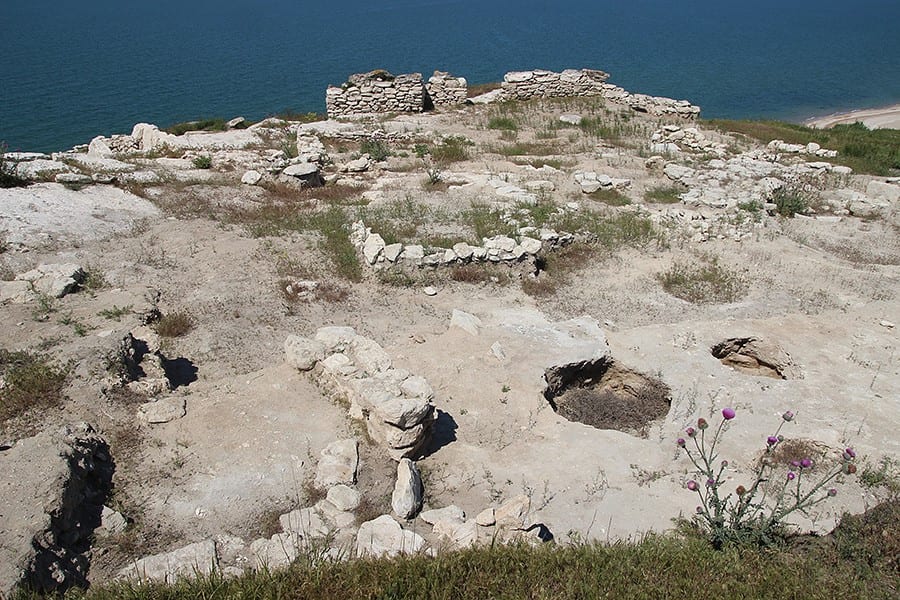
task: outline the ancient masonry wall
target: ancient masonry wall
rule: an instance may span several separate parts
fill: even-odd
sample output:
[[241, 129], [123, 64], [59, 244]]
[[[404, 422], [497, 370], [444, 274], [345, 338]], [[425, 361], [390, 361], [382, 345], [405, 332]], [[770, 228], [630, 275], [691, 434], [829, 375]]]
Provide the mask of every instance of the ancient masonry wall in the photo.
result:
[[[342, 87], [330, 86], [326, 92], [326, 105], [329, 118], [366, 113], [405, 112], [421, 112], [434, 107], [459, 105], [467, 102], [468, 85], [465, 78], [455, 77], [445, 72], [435, 71], [426, 84], [419, 73], [394, 76], [385, 71], [373, 71], [369, 73], [352, 75]], [[483, 102], [561, 97], [584, 97], [599, 96], [611, 102], [628, 106], [634, 110], [656, 116], [674, 116], [694, 120], [699, 114], [701, 109], [687, 101], [632, 93], [607, 82], [609, 75], [602, 71], [591, 69], [568, 69], [561, 72], [538, 70], [510, 72], [505, 75], [500, 89], [485, 95]]]

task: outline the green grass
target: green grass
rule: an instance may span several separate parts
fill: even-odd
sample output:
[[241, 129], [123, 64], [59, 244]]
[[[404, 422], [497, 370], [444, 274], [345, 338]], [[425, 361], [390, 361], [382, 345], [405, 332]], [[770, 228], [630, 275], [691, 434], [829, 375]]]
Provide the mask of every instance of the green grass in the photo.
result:
[[475, 243], [480, 245], [482, 239], [499, 235], [514, 236], [517, 232], [517, 228], [505, 221], [501, 212], [487, 205], [481, 204], [474, 204], [468, 209], [462, 212], [462, 216], [463, 222], [469, 227], [473, 234]]
[[492, 150], [500, 155], [509, 157], [514, 156], [544, 156], [558, 154], [558, 148], [555, 144], [532, 142], [518, 142], [512, 144], [504, 145]]
[[803, 193], [796, 190], [782, 188], [775, 192], [772, 199], [776, 205], [778, 213], [785, 217], [791, 218], [798, 214], [804, 214], [809, 208], [809, 202]]
[[0, 373], [5, 383], [0, 389], [0, 422], [22, 414], [32, 409], [46, 408], [59, 405], [64, 399], [63, 391], [68, 375], [67, 369], [56, 365], [44, 355], [22, 351], [8, 351], [0, 348]]
[[900, 130], [890, 129], [882, 129], [870, 130], [862, 124], [837, 125], [828, 129], [816, 129], [796, 124], [774, 121], [708, 120], [706, 124], [723, 131], [740, 133], [764, 143], [777, 139], [794, 144], [818, 143], [824, 148], [838, 150], [838, 158], [825, 160], [849, 166], [857, 172], [885, 176], [900, 174]]
[[437, 163], [444, 164], [463, 161], [469, 159], [469, 148], [475, 144], [462, 136], [447, 136], [442, 139], [440, 143], [434, 146], [430, 149], [430, 153], [433, 160]]
[[685, 187], [681, 185], [660, 185], [647, 190], [644, 195], [644, 201], [648, 203], [663, 204], [673, 204], [681, 202], [680, 195], [687, 191]]
[[209, 155], [204, 155], [195, 157], [192, 162], [193, 166], [198, 169], [210, 169], [212, 165], [212, 159]]
[[360, 153], [369, 155], [372, 161], [381, 162], [387, 159], [392, 153], [387, 144], [382, 140], [374, 138], [369, 138], [360, 142]]
[[433, 558], [421, 555], [391, 559], [336, 561], [306, 555], [286, 570], [252, 572], [230, 580], [216, 575], [169, 585], [140, 585], [125, 583], [97, 584], [89, 592], [72, 592], [69, 598], [154, 600], [200, 598], [306, 599], [479, 600], [487, 599], [714, 598], [818, 599], [849, 598], [895, 598], [900, 580], [897, 561], [900, 550], [897, 523], [900, 516], [896, 501], [878, 506], [862, 517], [845, 517], [837, 531], [826, 539], [799, 538], [780, 550], [770, 551], [733, 547], [715, 551], [708, 542], [693, 535], [648, 535], [637, 542], [596, 543], [565, 545], [499, 545], [454, 552], [443, 552]]

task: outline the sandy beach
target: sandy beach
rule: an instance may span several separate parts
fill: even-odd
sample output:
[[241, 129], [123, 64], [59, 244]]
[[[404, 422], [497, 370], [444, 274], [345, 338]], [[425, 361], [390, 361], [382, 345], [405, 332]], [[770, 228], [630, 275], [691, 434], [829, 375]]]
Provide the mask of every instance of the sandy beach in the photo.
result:
[[819, 128], [827, 128], [839, 124], [848, 124], [860, 121], [871, 129], [887, 128], [892, 129], [900, 129], [900, 104], [882, 108], [859, 110], [834, 114], [822, 117], [818, 117], [807, 120], [805, 124]]

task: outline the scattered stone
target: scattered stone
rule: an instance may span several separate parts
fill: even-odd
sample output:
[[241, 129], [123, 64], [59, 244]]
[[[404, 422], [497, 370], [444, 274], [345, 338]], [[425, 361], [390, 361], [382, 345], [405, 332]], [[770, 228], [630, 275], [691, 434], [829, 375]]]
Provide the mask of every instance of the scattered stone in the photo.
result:
[[436, 296], [438, 292], [438, 291], [435, 287], [431, 286], [427, 286], [421, 291], [427, 296]]
[[158, 424], [167, 423], [184, 417], [186, 413], [186, 402], [184, 397], [178, 396], [172, 397], [141, 404], [138, 410], [138, 415], [150, 424]]
[[400, 390], [403, 395], [408, 398], [422, 398], [431, 401], [434, 397], [434, 391], [425, 378], [420, 376], [410, 376], [403, 381], [400, 386]]
[[378, 343], [373, 340], [361, 336], [357, 336], [352, 343], [352, 351], [355, 359], [355, 363], [371, 375], [388, 370], [392, 364], [391, 358]]
[[406, 457], [399, 461], [397, 469], [397, 478], [392, 496], [392, 509], [397, 516], [403, 519], [413, 519], [421, 509], [423, 500], [424, 491], [419, 471], [415, 463]]
[[366, 238], [363, 247], [363, 254], [368, 264], [374, 265], [380, 255], [386, 246], [384, 239], [378, 233], [373, 233]]
[[79, 173], [59, 173], [54, 177], [54, 181], [61, 184], [72, 185], [87, 185], [95, 182], [91, 176]]
[[218, 563], [215, 542], [211, 540], [204, 540], [173, 551], [146, 557], [138, 560], [123, 569], [119, 573], [119, 578], [126, 579], [134, 579], [145, 582], [164, 583], [173, 584], [179, 579], [187, 579], [194, 578], [200, 575], [209, 575], [218, 569]]
[[377, 557], [391, 557], [403, 554], [412, 554], [421, 550], [425, 543], [424, 539], [417, 534], [402, 529], [399, 523], [388, 515], [383, 515], [373, 520], [364, 523], [360, 526], [357, 536], [357, 557], [364, 557], [368, 556]]
[[742, 372], [781, 379], [795, 379], [803, 377], [800, 370], [794, 363], [789, 354], [776, 343], [754, 337], [729, 338], [711, 348], [712, 355], [717, 358], [724, 364]]
[[882, 320], [879, 322], [880, 326], [890, 329], [894, 329], [895, 325], [892, 321]]
[[232, 119], [225, 124], [228, 129], [232, 129], [245, 124], [247, 120], [243, 117], [239, 116]]
[[288, 533], [300, 539], [307, 540], [315, 538], [324, 538], [330, 533], [330, 529], [325, 523], [317, 512], [312, 508], [301, 508], [279, 516], [279, 522], [284, 533]]
[[109, 536], [118, 534], [124, 532], [128, 525], [127, 519], [120, 513], [109, 507], [104, 505], [101, 514], [101, 525], [95, 531], [95, 535], [102, 536]]
[[418, 516], [426, 523], [432, 525], [442, 521], [446, 521], [458, 523], [464, 523], [466, 517], [465, 513], [459, 506], [451, 505], [440, 509], [434, 509], [421, 512]]
[[359, 506], [361, 499], [361, 494], [356, 490], [344, 484], [338, 484], [328, 489], [326, 500], [341, 511], [353, 511]]
[[495, 514], [495, 509], [492, 507], [486, 509], [481, 512], [476, 516], [475, 521], [479, 526], [486, 527], [491, 527], [495, 525], [497, 521]]
[[355, 330], [351, 327], [337, 326], [323, 327], [318, 329], [315, 336], [315, 340], [323, 343], [327, 352], [342, 352], [350, 348], [352, 343], [357, 337]]
[[244, 184], [253, 186], [259, 183], [262, 178], [262, 174], [258, 171], [254, 170], [249, 170], [244, 173], [241, 179], [241, 183]]
[[520, 495], [511, 499], [495, 510], [495, 517], [497, 526], [516, 528], [521, 528], [524, 524], [526, 518], [530, 509], [531, 503], [529, 497], [525, 495]]
[[314, 482], [317, 487], [328, 488], [340, 484], [351, 485], [355, 484], [359, 458], [358, 451], [358, 442], [354, 439], [334, 441], [322, 450]]
[[86, 276], [81, 266], [76, 264], [42, 264], [35, 269], [16, 276], [16, 280], [29, 282], [35, 292], [55, 298], [60, 298], [71, 292], [75, 291]]
[[392, 263], [398, 260], [403, 250], [403, 243], [395, 243], [386, 245], [383, 250], [383, 254], [386, 260]]
[[482, 323], [478, 317], [457, 309], [454, 309], [452, 313], [450, 324], [451, 328], [456, 327], [474, 336], [478, 336]]
[[577, 126], [581, 124], [582, 118], [580, 115], [574, 114], [564, 114], [559, 116], [559, 120], [564, 123], [573, 125]]
[[364, 155], [357, 159], [352, 160], [345, 164], [344, 170], [348, 172], [355, 172], [353, 173], [363, 172], [368, 170], [370, 166], [370, 160], [368, 155]]
[[314, 368], [318, 361], [322, 360], [325, 356], [326, 346], [323, 342], [290, 334], [284, 343], [285, 357], [286, 362], [291, 366], [301, 371], [308, 371]]

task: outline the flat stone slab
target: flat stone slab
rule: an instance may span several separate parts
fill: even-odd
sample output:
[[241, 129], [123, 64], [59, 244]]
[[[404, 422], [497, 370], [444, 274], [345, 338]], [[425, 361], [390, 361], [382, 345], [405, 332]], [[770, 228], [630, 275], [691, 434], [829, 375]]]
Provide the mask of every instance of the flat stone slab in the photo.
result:
[[28, 247], [35, 247], [59, 243], [79, 243], [89, 240], [103, 239], [132, 228], [137, 220], [160, 217], [160, 213], [154, 205], [144, 199], [112, 186], [97, 185], [77, 191], [71, 190], [60, 184], [47, 183], [34, 185], [24, 188], [0, 189], [0, 230], [5, 232], [8, 243]]

